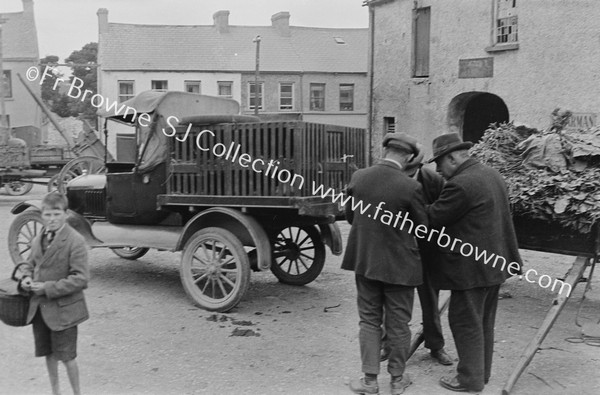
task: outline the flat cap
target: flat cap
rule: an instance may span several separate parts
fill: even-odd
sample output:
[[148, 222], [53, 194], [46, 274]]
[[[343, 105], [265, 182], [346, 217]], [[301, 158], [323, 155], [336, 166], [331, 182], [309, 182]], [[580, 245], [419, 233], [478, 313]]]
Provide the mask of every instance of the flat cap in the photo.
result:
[[405, 133], [399, 132], [395, 132], [393, 133], [388, 133], [384, 136], [383, 143], [383, 147], [389, 147], [387, 146], [403, 149], [409, 152], [414, 154], [418, 154], [419, 150], [417, 146], [417, 140], [410, 136]]

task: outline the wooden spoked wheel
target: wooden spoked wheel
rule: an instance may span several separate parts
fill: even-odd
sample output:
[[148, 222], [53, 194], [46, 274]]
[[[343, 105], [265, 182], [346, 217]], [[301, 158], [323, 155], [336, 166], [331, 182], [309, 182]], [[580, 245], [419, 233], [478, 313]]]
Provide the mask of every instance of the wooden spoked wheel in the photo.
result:
[[209, 227], [196, 232], [188, 241], [184, 247], [180, 269], [180, 275], [182, 283], [187, 294], [197, 306], [210, 311], [226, 312], [238, 304], [248, 288], [250, 279], [250, 266], [248, 256], [241, 242], [233, 233], [221, 228]]
[[18, 214], [10, 225], [8, 237], [8, 245], [10, 256], [14, 264], [27, 260], [30, 256], [33, 239], [40, 233], [41, 233], [44, 226], [40, 212], [36, 210], [29, 210]]
[[33, 184], [29, 182], [17, 181], [13, 181], [5, 184], [5, 189], [8, 194], [14, 196], [19, 196], [24, 195], [31, 191], [33, 187]]
[[309, 283], [316, 279], [323, 269], [325, 260], [325, 246], [316, 227], [312, 226], [290, 226], [279, 231], [274, 238], [272, 242], [272, 250], [273, 258], [271, 266], [272, 273], [283, 283], [294, 285], [304, 285]]

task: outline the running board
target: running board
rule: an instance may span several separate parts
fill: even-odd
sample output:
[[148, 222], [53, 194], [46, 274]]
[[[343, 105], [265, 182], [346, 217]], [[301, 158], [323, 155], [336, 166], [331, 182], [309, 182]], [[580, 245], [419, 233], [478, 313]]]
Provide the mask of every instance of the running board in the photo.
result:
[[106, 247], [110, 248], [119, 247], [137, 247], [150, 248], [162, 250], [175, 251], [177, 244], [182, 232], [183, 227], [166, 226], [153, 226], [113, 224], [106, 222], [96, 222], [92, 224], [92, 233], [96, 240], [87, 240], [91, 248], [99, 248]]

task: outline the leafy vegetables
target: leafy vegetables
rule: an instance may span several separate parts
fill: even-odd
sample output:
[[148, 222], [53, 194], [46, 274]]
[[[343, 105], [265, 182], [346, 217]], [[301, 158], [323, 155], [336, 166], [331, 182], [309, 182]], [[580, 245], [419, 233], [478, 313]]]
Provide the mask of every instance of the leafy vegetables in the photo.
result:
[[522, 126], [516, 126], [511, 123], [491, 126], [485, 133], [481, 141], [471, 149], [471, 154], [483, 163], [495, 168], [504, 176], [509, 189], [509, 196], [514, 215], [542, 220], [549, 223], [559, 223], [561, 227], [573, 230], [582, 234], [588, 234], [600, 218], [600, 128], [584, 130], [574, 130], [564, 129], [571, 113], [555, 110], [553, 114], [555, 122], [549, 129], [542, 131]]

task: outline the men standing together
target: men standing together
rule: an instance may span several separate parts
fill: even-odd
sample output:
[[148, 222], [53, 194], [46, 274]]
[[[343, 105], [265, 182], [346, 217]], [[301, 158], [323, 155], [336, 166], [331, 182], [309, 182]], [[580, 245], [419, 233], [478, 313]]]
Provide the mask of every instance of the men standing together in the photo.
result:
[[[509, 276], [503, 267], [490, 266], [448, 248], [438, 250], [433, 241], [420, 243], [420, 255], [415, 237], [409, 232], [374, 220], [372, 210], [358, 214], [346, 207], [347, 220], [352, 224], [342, 268], [355, 271], [359, 317], [359, 341], [364, 378], [350, 383], [350, 390], [360, 394], [378, 394], [379, 355], [382, 322], [389, 347], [388, 371], [392, 377], [391, 386], [393, 395], [401, 394], [411, 382], [404, 372], [411, 338], [408, 323], [411, 319], [414, 287], [418, 285], [422, 308], [431, 312], [424, 315], [426, 347], [432, 349], [432, 356], [443, 364], [451, 364], [453, 360], [444, 352], [437, 308], [437, 292], [441, 289], [451, 290], [449, 321], [459, 358], [456, 377], [442, 377], [440, 386], [453, 391], [481, 391], [490, 378], [493, 352], [494, 326], [499, 287]], [[419, 167], [417, 141], [403, 133], [388, 133], [384, 139], [384, 159], [370, 168], [356, 171], [348, 187], [348, 194], [367, 203], [383, 202], [395, 212], [407, 213], [415, 223], [438, 229], [444, 227], [449, 236], [503, 257], [509, 262], [521, 263], [509, 208], [507, 188], [499, 173], [469, 157], [468, 150], [473, 143], [463, 141], [457, 133], [444, 134], [433, 141], [433, 158], [428, 162], [436, 162], [437, 170], [447, 181], [442, 187], [442, 181], [429, 171], [411, 171], [411, 166]], [[432, 312], [438, 321], [425, 322]]]

